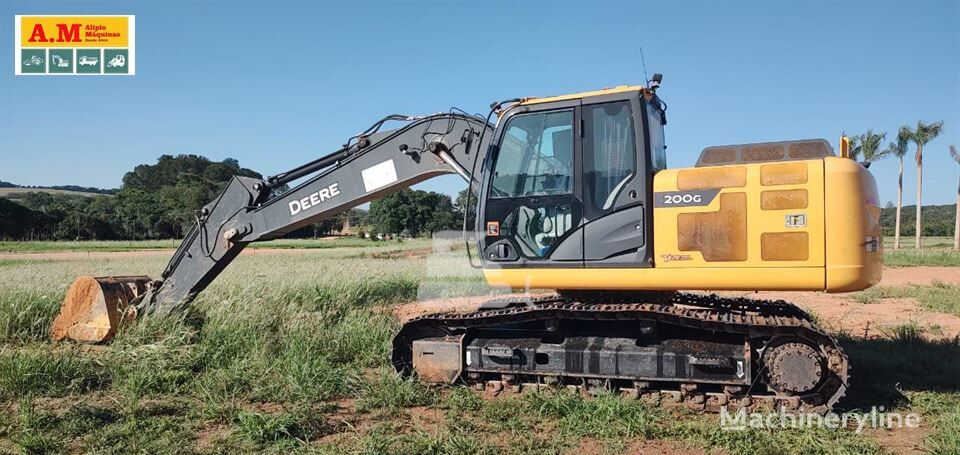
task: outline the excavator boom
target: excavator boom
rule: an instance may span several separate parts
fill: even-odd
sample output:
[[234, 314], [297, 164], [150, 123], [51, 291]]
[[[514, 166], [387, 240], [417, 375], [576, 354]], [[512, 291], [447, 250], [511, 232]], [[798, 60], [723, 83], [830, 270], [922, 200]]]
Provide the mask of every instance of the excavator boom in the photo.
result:
[[[330, 218], [349, 209], [439, 175], [458, 174], [472, 182], [464, 167], [485, 153], [492, 126], [483, 118], [452, 112], [421, 117], [390, 115], [354, 138], [335, 152], [287, 172], [263, 180], [236, 176], [218, 198], [197, 212], [196, 223], [186, 236], [157, 281], [142, 277], [79, 277], [69, 290], [53, 327], [53, 338], [103, 343], [113, 337], [121, 324], [145, 313], [164, 315], [182, 308], [211, 283], [249, 243], [274, 239], [317, 221]], [[380, 127], [388, 120], [409, 122], [400, 128], [380, 132]], [[309, 179], [287, 191], [277, 194], [284, 185], [310, 175]]]

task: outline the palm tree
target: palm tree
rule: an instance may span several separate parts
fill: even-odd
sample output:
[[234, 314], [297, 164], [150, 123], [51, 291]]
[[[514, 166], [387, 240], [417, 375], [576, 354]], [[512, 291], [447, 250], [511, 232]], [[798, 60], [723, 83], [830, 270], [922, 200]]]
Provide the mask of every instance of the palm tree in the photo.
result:
[[900, 250], [900, 233], [903, 189], [903, 178], [904, 160], [912, 134], [910, 128], [906, 126], [902, 126], [899, 130], [895, 142], [889, 143], [885, 153], [897, 157], [899, 161], [898, 190], [896, 215], [895, 236], [894, 249]]
[[921, 242], [922, 222], [921, 217], [922, 195], [922, 157], [923, 148], [927, 143], [941, 134], [943, 126], [943, 121], [925, 124], [921, 121], [918, 121], [916, 129], [913, 130], [911, 139], [917, 147], [915, 158], [917, 166], [917, 187], [915, 239], [915, 249], [919, 250], [921, 247]]
[[886, 136], [887, 133], [875, 134], [872, 129], [868, 129], [866, 133], [862, 134], [858, 141], [859, 153], [862, 154], [864, 162], [870, 162], [879, 160], [887, 156], [888, 151], [880, 149], [882, 143]]
[[856, 162], [861, 154], [862, 149], [859, 136], [856, 135], [848, 137], [849, 146], [848, 147], [849, 158]]
[[[957, 201], [955, 219], [954, 246], [954, 250], [960, 251], [960, 184], [958, 184], [957, 197]], [[955, 161], [960, 165], [960, 153], [954, 145], [950, 145], [949, 150], [950, 154]]]

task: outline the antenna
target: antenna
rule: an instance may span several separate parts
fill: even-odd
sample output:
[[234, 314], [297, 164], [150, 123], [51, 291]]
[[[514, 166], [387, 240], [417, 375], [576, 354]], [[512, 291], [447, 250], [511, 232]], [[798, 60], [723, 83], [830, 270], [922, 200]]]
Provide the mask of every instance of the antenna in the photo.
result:
[[650, 82], [650, 80], [648, 76], [647, 71], [645, 64], [645, 62], [643, 50], [641, 45], [639, 52], [640, 51], [642, 65], [645, 79], [644, 78], [645, 84]]

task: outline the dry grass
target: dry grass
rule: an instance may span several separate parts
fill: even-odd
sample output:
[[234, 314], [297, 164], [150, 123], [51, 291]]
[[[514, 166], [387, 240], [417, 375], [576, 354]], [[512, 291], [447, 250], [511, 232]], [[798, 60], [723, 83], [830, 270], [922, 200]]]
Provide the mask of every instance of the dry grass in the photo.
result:
[[[52, 252], [115, 252], [149, 250], [162, 250], [167, 249], [174, 250], [180, 245], [180, 240], [167, 239], [163, 240], [96, 240], [74, 241], [0, 241], [0, 252], [25, 253]], [[302, 249], [353, 248], [379, 248], [391, 246], [405, 246], [397, 241], [376, 241], [347, 236], [316, 239], [281, 239], [264, 243], [254, 243], [247, 247], [253, 249], [265, 248]], [[410, 243], [414, 245], [429, 245], [427, 240], [412, 240], [404, 243]]]

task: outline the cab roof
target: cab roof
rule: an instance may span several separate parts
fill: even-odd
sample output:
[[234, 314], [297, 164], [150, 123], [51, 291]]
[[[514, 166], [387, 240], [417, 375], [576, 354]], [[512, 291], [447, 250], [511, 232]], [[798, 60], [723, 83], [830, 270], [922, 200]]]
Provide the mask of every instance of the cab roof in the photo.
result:
[[542, 98], [534, 97], [528, 98], [517, 105], [528, 105], [552, 102], [557, 101], [562, 101], [596, 96], [643, 90], [645, 86], [639, 85], [625, 85], [613, 87], [605, 88], [598, 90], [563, 95], [546, 97]]

